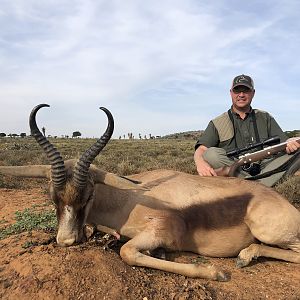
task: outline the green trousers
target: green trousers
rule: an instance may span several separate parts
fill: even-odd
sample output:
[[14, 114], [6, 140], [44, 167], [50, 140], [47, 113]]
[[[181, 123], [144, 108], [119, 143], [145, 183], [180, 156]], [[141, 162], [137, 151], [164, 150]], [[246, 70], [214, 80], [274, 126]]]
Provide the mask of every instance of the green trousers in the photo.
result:
[[[203, 157], [206, 162], [215, 169], [220, 168], [224, 166], [229, 166], [233, 164], [234, 160], [226, 156], [226, 152], [223, 148], [211, 147], [204, 152]], [[276, 169], [291, 159], [294, 155], [283, 154], [279, 154], [275, 156], [261, 161], [261, 170], [260, 174], [262, 174]], [[286, 170], [273, 174], [267, 177], [256, 180], [263, 184], [270, 187], [275, 185], [283, 176], [285, 174]], [[237, 176], [246, 179], [252, 177], [248, 173], [244, 171], [240, 168]]]

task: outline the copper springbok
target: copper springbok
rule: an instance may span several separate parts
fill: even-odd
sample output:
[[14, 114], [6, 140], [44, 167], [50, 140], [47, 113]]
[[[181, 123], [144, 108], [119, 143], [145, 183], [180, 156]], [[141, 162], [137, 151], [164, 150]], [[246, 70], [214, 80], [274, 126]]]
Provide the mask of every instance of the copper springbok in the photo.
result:
[[82, 155], [78, 161], [72, 160], [64, 161], [57, 150], [41, 133], [36, 124], [36, 113], [40, 108], [50, 105], [40, 104], [33, 109], [30, 116], [30, 124], [31, 132], [48, 157], [51, 165], [13, 166], [0, 166], [0, 173], [15, 176], [37, 178], [48, 178], [50, 182], [50, 195], [56, 206], [58, 224], [57, 243], [64, 247], [85, 240], [84, 224], [102, 225], [115, 230], [130, 240], [122, 246], [120, 252], [121, 258], [130, 265], [147, 267], [194, 277], [223, 281], [229, 280], [229, 274], [215, 267], [180, 263], [163, 260], [146, 255], [146, 250], [151, 251], [161, 247], [173, 251], [190, 251], [201, 255], [215, 257], [232, 257], [238, 255], [237, 267], [247, 266], [253, 258], [261, 256], [274, 258], [296, 263], [300, 263], [300, 212], [283, 197], [273, 190], [257, 183], [235, 178], [213, 177], [203, 177], [170, 170], [156, 170], [130, 176], [128, 179], [101, 170], [91, 164], [110, 139], [113, 132], [114, 122], [112, 115], [106, 108], [101, 108], [108, 116], [108, 125], [104, 135]]

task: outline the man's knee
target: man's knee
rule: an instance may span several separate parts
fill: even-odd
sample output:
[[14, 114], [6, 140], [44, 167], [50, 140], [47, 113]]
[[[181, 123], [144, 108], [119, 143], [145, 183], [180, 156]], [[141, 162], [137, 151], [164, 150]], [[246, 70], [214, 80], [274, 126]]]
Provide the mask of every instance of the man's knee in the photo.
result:
[[210, 147], [204, 152], [203, 157], [206, 162], [211, 166], [214, 168], [219, 168], [225, 165], [229, 165], [233, 162], [226, 156], [226, 152], [224, 149], [215, 147]]

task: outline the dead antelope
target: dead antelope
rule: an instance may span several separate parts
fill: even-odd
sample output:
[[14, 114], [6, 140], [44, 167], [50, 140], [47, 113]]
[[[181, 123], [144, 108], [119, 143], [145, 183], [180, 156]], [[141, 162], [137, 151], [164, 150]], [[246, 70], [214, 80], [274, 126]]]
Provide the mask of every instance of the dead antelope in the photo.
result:
[[57, 243], [62, 246], [68, 246], [84, 240], [84, 224], [102, 225], [114, 229], [123, 236], [128, 237], [129, 241], [122, 246], [120, 253], [123, 260], [128, 264], [158, 269], [188, 276], [224, 281], [229, 280], [228, 274], [213, 266], [206, 266], [191, 264], [185, 264], [162, 260], [143, 254], [147, 250], [151, 251], [161, 247], [168, 250], [190, 251], [202, 255], [216, 257], [230, 257], [238, 255], [237, 267], [247, 266], [253, 258], [261, 256], [270, 257], [300, 264], [300, 213], [288, 201], [273, 190], [257, 183], [234, 178], [214, 177], [201, 177], [170, 170], [156, 170], [133, 175], [126, 179], [99, 169], [91, 163], [108, 142], [113, 132], [114, 122], [111, 114], [106, 108], [101, 108], [108, 116], [108, 126], [103, 136], [82, 155], [78, 161], [72, 160], [64, 161], [57, 150], [40, 132], [36, 123], [36, 112], [47, 104], [42, 104], [35, 107], [30, 116], [30, 126], [32, 134], [48, 156], [51, 165], [44, 165], [9, 167], [0, 166], [0, 173], [18, 176], [38, 178], [48, 178], [50, 182], [50, 195], [56, 205], [58, 222]]

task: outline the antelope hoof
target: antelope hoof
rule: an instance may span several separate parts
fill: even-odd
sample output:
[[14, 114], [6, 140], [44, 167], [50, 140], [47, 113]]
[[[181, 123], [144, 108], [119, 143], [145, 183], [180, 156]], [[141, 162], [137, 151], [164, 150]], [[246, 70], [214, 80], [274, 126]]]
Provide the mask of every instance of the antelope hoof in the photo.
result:
[[247, 266], [253, 260], [251, 259], [256, 259], [259, 255], [259, 245], [255, 244], [253, 244], [249, 246], [249, 247], [242, 250], [240, 252], [237, 258], [236, 262], [236, 266], [237, 268], [241, 268]]
[[239, 257], [238, 257], [236, 261], [236, 267], [238, 268], [242, 268], [247, 266], [247, 265], [251, 262], [245, 259], [243, 259]]
[[216, 280], [222, 282], [226, 282], [230, 280], [231, 278], [231, 277], [230, 273], [222, 271], [219, 271], [217, 275], [217, 276]]

